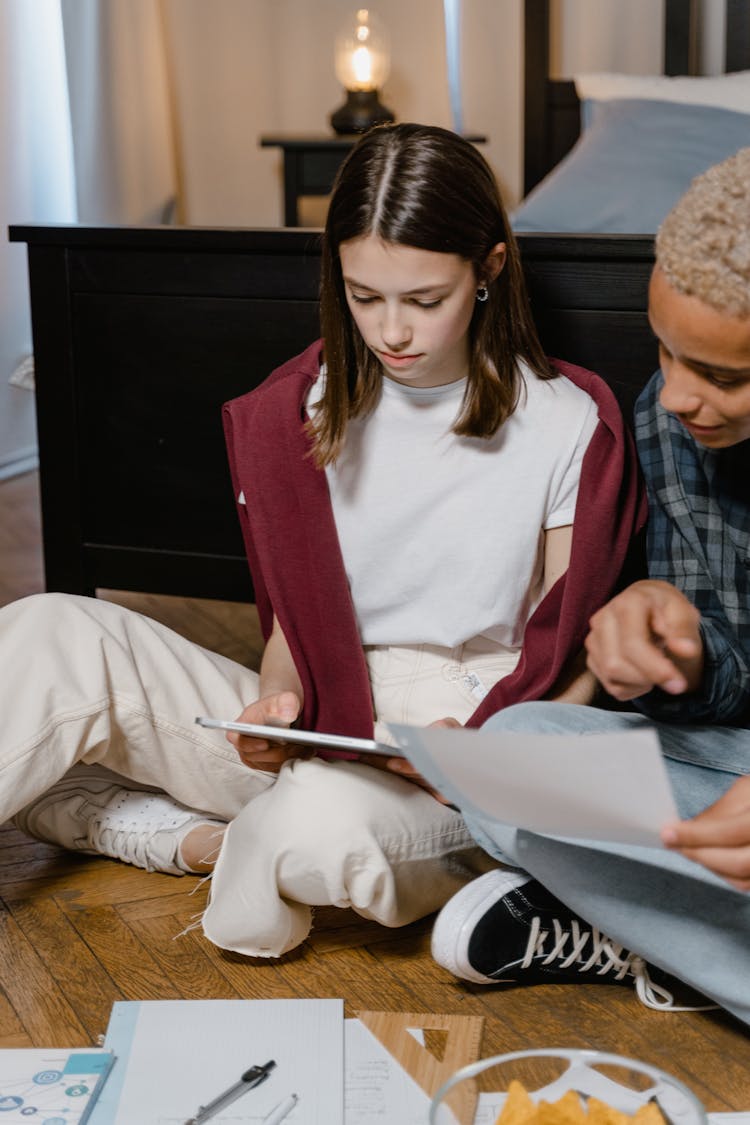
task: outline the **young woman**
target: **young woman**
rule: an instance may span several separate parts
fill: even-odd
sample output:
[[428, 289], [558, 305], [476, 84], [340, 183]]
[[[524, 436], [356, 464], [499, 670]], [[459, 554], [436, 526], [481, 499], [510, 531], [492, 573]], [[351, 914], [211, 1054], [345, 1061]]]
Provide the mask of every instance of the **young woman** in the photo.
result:
[[[478, 724], [506, 704], [543, 697], [588, 701], [592, 683], [575, 669], [589, 617], [610, 595], [642, 507], [634, 462], [613, 397], [595, 375], [545, 359], [531, 319], [518, 254], [493, 176], [477, 149], [449, 131], [415, 124], [380, 127], [359, 141], [341, 168], [331, 199], [323, 246], [320, 341], [273, 373], [261, 387], [224, 408], [235, 493], [267, 643], [259, 677], [115, 607], [70, 598], [19, 603], [14, 617], [52, 637], [76, 622], [83, 641], [74, 648], [96, 683], [72, 688], [64, 705], [36, 704], [35, 726], [22, 728], [27, 744], [45, 745], [46, 776], [23, 801], [17, 823], [36, 835], [168, 870], [195, 869], [216, 844], [217, 820], [231, 820], [216, 867], [203, 931], [217, 944], [246, 953], [276, 956], [305, 939], [315, 904], [347, 905], [388, 925], [401, 925], [437, 908], [489, 860], [472, 842], [458, 813], [437, 801], [401, 759], [308, 758], [293, 748], [233, 735], [234, 748], [191, 722], [198, 713], [382, 738], [386, 722]], [[98, 763], [137, 783], [154, 786], [182, 803], [78, 767], [54, 784], [75, 762]]]

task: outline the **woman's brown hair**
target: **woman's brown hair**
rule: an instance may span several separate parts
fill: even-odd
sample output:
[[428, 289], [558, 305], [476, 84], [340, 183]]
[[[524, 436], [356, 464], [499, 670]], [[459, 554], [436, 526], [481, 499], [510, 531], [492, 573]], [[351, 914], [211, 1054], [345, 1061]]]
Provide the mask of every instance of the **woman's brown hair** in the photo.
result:
[[315, 460], [321, 467], [337, 459], [349, 418], [368, 414], [378, 402], [382, 378], [381, 364], [364, 343], [347, 306], [339, 249], [342, 243], [371, 234], [390, 243], [457, 255], [473, 264], [478, 283], [490, 251], [501, 241], [507, 246], [506, 262], [497, 279], [488, 284], [489, 298], [476, 304], [469, 330], [470, 354], [467, 389], [453, 432], [461, 436], [491, 437], [516, 408], [519, 392], [518, 360], [524, 360], [540, 378], [553, 377], [532, 320], [519, 254], [492, 171], [476, 148], [453, 132], [436, 127], [411, 124], [378, 126], [360, 139], [341, 166], [333, 188], [323, 237], [320, 306], [327, 376], [325, 392], [313, 424]]

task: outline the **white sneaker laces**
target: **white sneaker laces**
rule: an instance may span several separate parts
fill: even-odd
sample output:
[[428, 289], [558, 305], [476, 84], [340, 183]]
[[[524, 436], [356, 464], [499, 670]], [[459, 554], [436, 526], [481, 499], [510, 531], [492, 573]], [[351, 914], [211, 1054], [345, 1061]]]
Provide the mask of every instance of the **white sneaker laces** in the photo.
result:
[[182, 870], [176, 859], [180, 840], [200, 818], [186, 809], [176, 806], [170, 799], [149, 793], [123, 790], [92, 817], [88, 825], [88, 840], [95, 850], [148, 871], [167, 871], [175, 874]]
[[131, 826], [114, 828], [107, 825], [106, 820], [98, 826], [97, 841], [100, 849], [104, 854], [117, 858], [124, 862], [152, 871], [156, 869], [149, 853], [149, 845], [151, 841], [151, 835], [165, 826], [147, 823], [133, 824]]
[[[564, 929], [557, 918], [553, 918], [554, 943], [550, 951], [545, 954], [544, 946], [551, 932], [542, 928], [540, 917], [534, 916], [531, 921], [531, 927], [525, 955], [521, 962], [521, 968], [530, 968], [535, 957], [543, 956], [542, 964], [547, 965], [558, 959], [560, 968], [569, 968], [579, 961], [578, 972], [583, 973], [592, 971], [601, 976], [613, 973], [614, 979], [619, 980], [628, 975], [634, 977], [636, 993], [639, 999], [646, 1007], [657, 1010], [684, 1011], [707, 1010], [703, 1007], [682, 1007], [675, 1004], [672, 993], [651, 979], [646, 961], [640, 956], [626, 951], [592, 926], [590, 930], [582, 928], [577, 920], [571, 920], [569, 929]], [[591, 952], [585, 960], [584, 949], [590, 940]], [[566, 945], [570, 941], [570, 951], [566, 952]]]

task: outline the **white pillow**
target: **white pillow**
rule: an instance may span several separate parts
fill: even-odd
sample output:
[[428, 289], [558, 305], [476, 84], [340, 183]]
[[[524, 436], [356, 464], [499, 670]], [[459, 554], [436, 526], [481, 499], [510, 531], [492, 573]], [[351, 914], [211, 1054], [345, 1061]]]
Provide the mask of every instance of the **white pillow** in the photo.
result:
[[644, 99], [706, 105], [728, 109], [744, 113], [750, 113], [750, 69], [714, 77], [656, 76], [640, 76], [611, 73], [593, 73], [576, 75], [574, 79], [578, 96], [580, 100]]

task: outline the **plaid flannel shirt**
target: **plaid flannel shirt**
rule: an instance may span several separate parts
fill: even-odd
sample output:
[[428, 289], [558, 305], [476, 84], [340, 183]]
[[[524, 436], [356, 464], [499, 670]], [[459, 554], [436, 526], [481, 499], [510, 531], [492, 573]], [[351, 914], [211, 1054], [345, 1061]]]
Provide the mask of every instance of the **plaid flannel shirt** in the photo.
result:
[[636, 440], [648, 491], [649, 513], [647, 541], [649, 577], [674, 584], [700, 611], [705, 654], [704, 681], [698, 692], [676, 698], [656, 689], [633, 702], [640, 711], [659, 721], [724, 723], [750, 727], [750, 440], [716, 452], [697, 445], [682, 425], [659, 405], [658, 396], [664, 381], [660, 371], [655, 374], [635, 404]]

